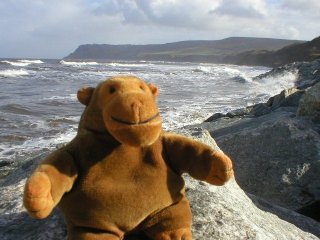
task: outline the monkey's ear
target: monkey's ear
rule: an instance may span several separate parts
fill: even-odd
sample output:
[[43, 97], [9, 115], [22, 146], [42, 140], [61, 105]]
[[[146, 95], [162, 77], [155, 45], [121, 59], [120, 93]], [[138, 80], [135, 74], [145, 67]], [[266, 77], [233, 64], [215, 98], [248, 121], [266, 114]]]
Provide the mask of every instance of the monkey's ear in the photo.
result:
[[156, 85], [149, 83], [148, 86], [149, 87], [151, 91], [154, 96], [158, 96], [159, 92], [158, 87]]
[[96, 88], [90, 87], [84, 87], [80, 89], [79, 89], [77, 93], [77, 97], [80, 103], [82, 103], [84, 105], [88, 106], [89, 103], [91, 99], [93, 93], [95, 89]]

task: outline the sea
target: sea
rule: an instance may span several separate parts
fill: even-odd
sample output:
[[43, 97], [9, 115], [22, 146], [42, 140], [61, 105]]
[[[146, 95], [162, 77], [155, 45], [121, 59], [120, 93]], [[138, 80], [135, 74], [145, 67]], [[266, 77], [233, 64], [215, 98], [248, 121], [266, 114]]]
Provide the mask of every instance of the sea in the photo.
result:
[[0, 59], [0, 172], [13, 163], [21, 163], [44, 152], [48, 152], [69, 141], [76, 135], [79, 120], [84, 108], [77, 100], [76, 94], [78, 89], [84, 86], [96, 86], [99, 82], [116, 75], [134, 75], [158, 86], [160, 91], [158, 99], [158, 103], [163, 122], [163, 127], [167, 130], [172, 130], [188, 125], [200, 123], [216, 112], [226, 113], [231, 110], [266, 101], [269, 97], [279, 93], [283, 89], [293, 86], [297, 77], [295, 73], [289, 72], [277, 77], [267, 77], [258, 79], [254, 78], [272, 69], [261, 66], [242, 66], [222, 64], [138, 61], [94, 62], [96, 61], [78, 62], [63, 60], [29, 59]]

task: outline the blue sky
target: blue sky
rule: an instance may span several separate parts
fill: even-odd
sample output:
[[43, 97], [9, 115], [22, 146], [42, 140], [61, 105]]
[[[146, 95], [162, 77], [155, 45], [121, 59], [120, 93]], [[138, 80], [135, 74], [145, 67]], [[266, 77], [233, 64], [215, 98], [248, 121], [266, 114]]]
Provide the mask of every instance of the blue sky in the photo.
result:
[[23, 57], [36, 58], [61, 58], [73, 51], [79, 44], [94, 43], [123, 44], [136, 44], [163, 43], [186, 40], [200, 40], [205, 39], [214, 40], [234, 36], [260, 37], [309, 40], [320, 35], [320, 0], [314, 0], [179, 0], [59, 0], [1, 0], [0, 5], [0, 58], [13, 57], [19, 58]]

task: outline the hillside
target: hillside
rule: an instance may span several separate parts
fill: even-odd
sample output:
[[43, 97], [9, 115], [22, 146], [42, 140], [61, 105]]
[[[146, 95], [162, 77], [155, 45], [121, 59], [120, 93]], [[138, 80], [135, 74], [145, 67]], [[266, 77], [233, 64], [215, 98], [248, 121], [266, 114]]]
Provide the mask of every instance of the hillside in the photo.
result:
[[264, 50], [263, 51], [255, 50], [250, 51], [241, 53], [235, 56], [233, 55], [228, 56], [223, 59], [223, 63], [231, 63], [241, 65], [261, 65], [273, 67], [277, 67], [288, 63], [300, 61], [312, 61], [320, 58], [320, 36], [310, 41], [302, 43], [290, 45], [282, 48], [276, 51], [272, 51]]
[[268, 52], [278, 50], [286, 46], [294, 44], [302, 43], [302, 41], [292, 40], [261, 38], [232, 37], [227, 39], [208, 41], [204, 40], [196, 41], [186, 41], [162, 44], [136, 45], [120, 45], [98, 44], [91, 44], [81, 45], [72, 53], [64, 58], [67, 59], [79, 60], [83, 59], [106, 60], [150, 60], [173, 61], [211, 62], [220, 63], [224, 62], [225, 60], [230, 61], [229, 57], [236, 56], [245, 52], [251, 54], [253, 52], [265, 50]]

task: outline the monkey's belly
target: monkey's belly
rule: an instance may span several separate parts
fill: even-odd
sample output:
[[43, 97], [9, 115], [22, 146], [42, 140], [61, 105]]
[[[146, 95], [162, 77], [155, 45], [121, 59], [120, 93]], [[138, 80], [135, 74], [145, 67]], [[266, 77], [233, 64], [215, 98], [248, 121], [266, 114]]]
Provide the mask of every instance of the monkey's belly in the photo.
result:
[[[78, 181], [72, 191], [65, 195], [62, 200], [60, 206], [66, 217], [74, 225], [99, 229], [103, 230], [111, 227], [115, 227], [125, 231], [130, 231], [136, 227], [147, 217], [151, 214], [155, 213], [179, 201], [183, 197], [184, 182], [182, 178], [169, 171], [152, 177], [144, 174], [137, 174], [130, 177], [118, 175], [120, 176], [113, 175], [112, 177], [99, 176], [85, 178]], [[165, 178], [162, 174], [166, 174]]]

